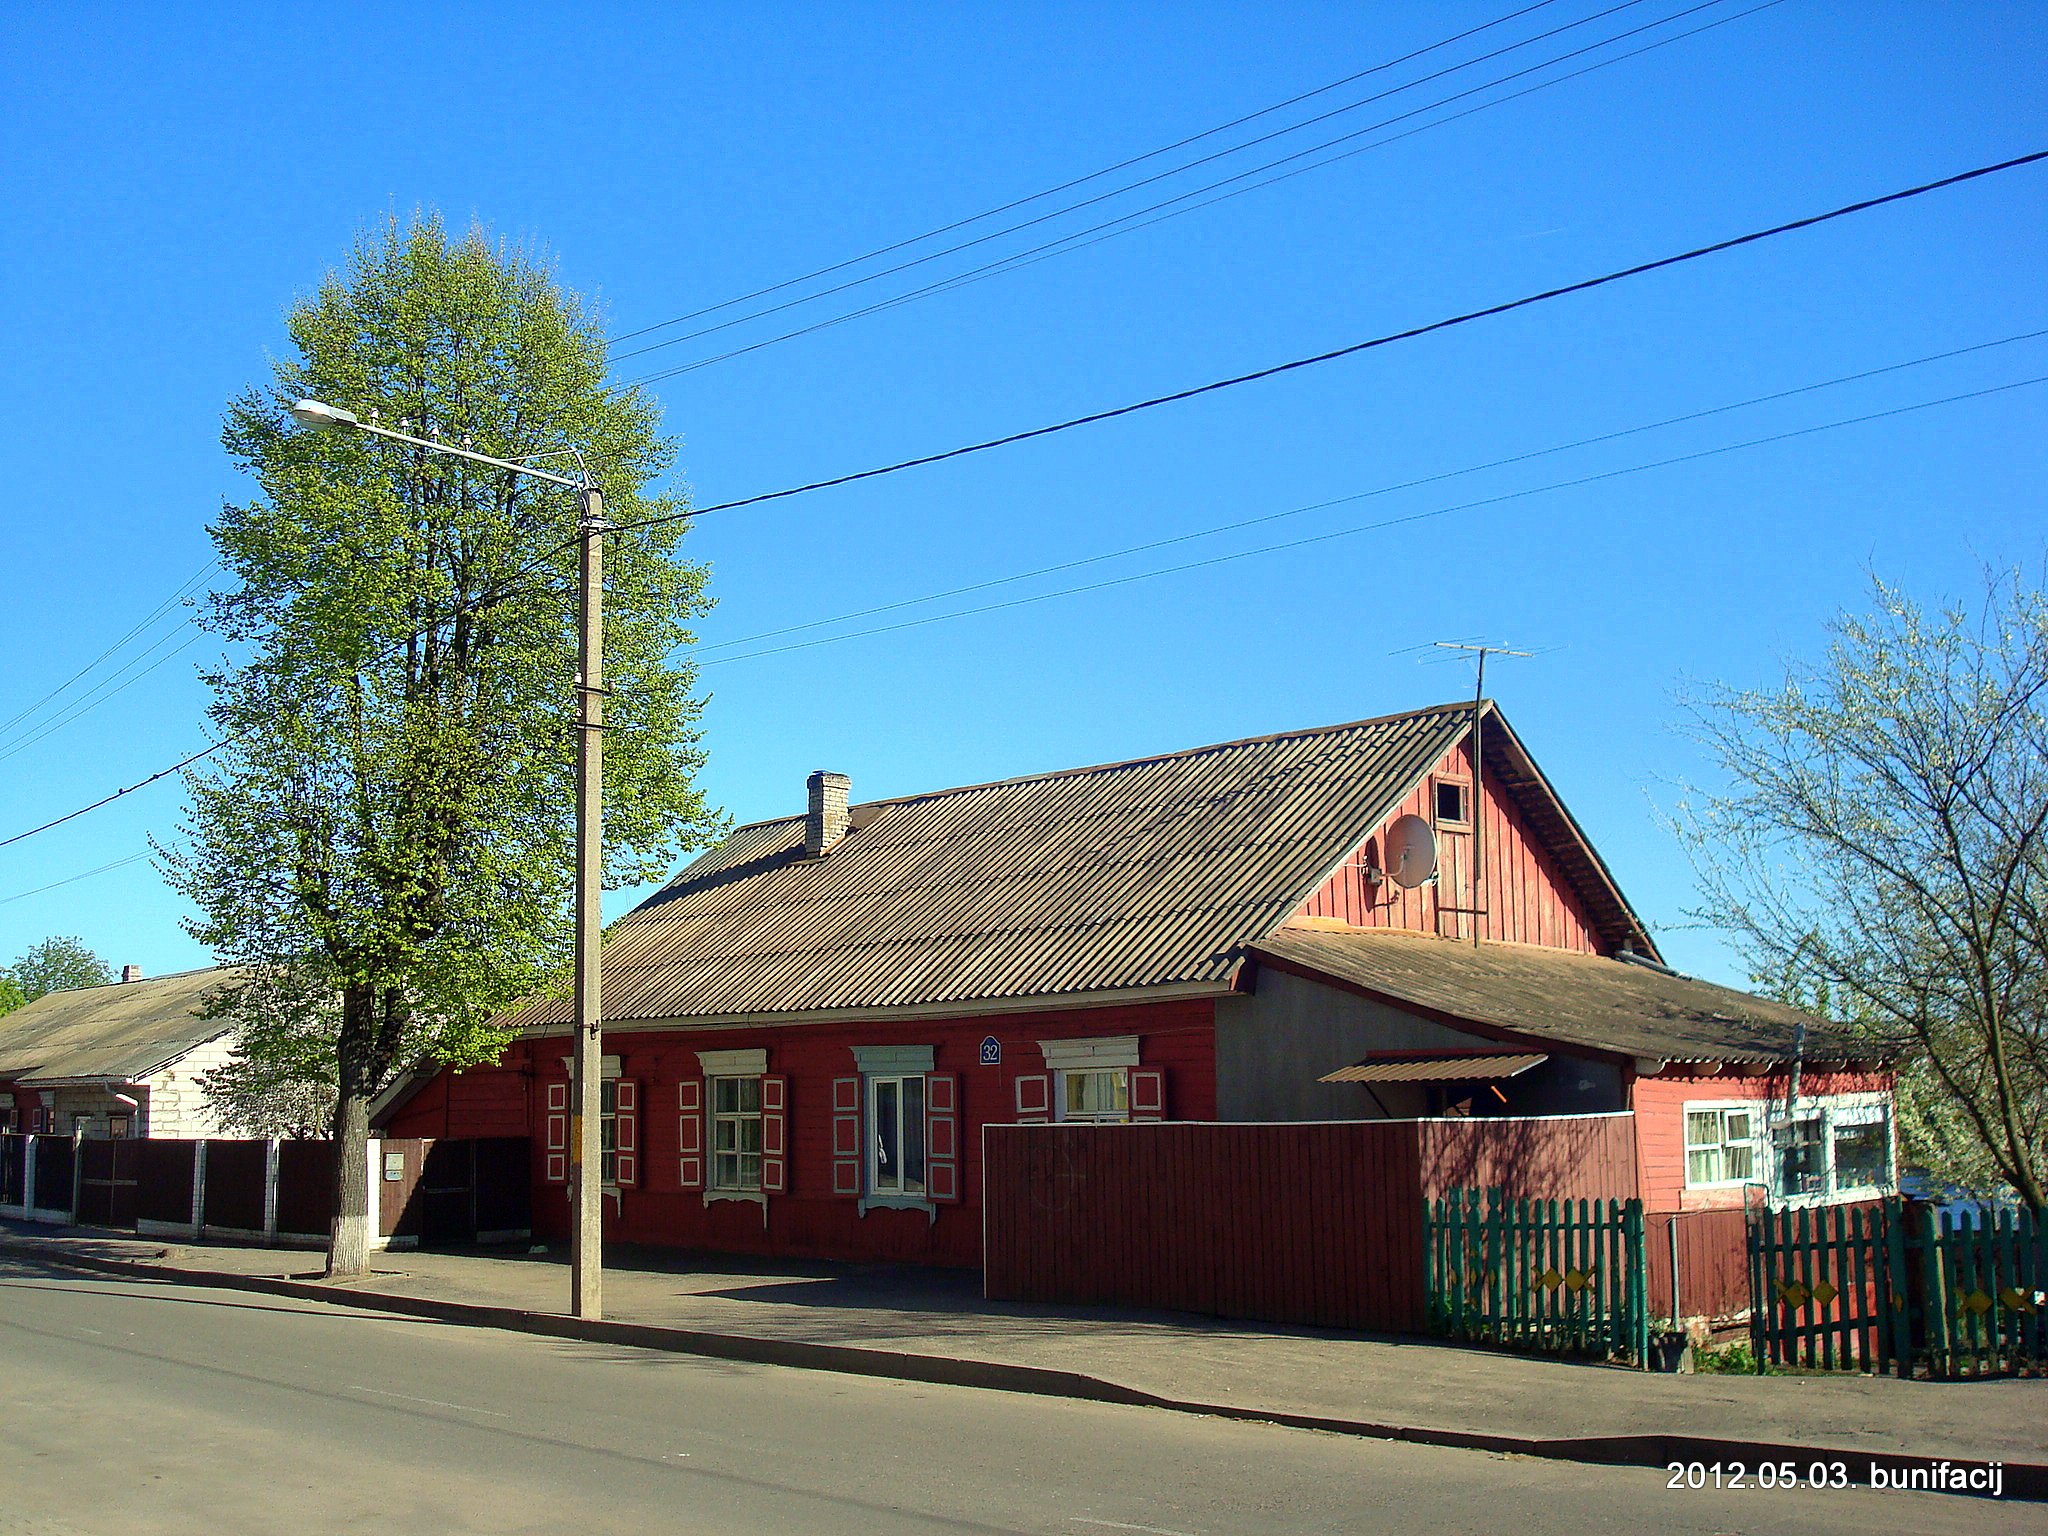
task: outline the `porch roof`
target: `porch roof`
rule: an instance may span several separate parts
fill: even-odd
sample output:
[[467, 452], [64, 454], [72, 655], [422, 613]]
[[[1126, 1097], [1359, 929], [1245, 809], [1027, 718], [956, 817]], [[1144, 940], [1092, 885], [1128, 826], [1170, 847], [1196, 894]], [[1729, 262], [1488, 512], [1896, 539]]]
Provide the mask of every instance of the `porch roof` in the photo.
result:
[[1795, 1008], [1694, 978], [1604, 957], [1538, 946], [1450, 939], [1399, 931], [1287, 926], [1252, 945], [1254, 958], [1438, 1018], [1474, 1025], [1517, 1043], [1545, 1043], [1656, 1062], [1790, 1064], [1804, 1029], [1803, 1058], [1808, 1062], [1888, 1059], [1897, 1050]]
[[1543, 1063], [1549, 1057], [1542, 1053], [1458, 1051], [1393, 1051], [1372, 1053], [1358, 1063], [1332, 1071], [1317, 1080], [1323, 1083], [1367, 1083], [1460, 1082], [1514, 1077]]

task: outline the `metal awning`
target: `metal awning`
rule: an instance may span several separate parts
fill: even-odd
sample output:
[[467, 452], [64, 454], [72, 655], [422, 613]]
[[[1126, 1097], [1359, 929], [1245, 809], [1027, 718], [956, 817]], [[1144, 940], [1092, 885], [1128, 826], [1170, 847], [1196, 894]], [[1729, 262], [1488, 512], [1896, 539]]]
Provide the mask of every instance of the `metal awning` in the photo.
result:
[[1549, 1059], [1542, 1053], [1484, 1053], [1445, 1051], [1441, 1052], [1378, 1052], [1353, 1065], [1341, 1068], [1319, 1078], [1322, 1083], [1425, 1082], [1466, 1081], [1515, 1077]]

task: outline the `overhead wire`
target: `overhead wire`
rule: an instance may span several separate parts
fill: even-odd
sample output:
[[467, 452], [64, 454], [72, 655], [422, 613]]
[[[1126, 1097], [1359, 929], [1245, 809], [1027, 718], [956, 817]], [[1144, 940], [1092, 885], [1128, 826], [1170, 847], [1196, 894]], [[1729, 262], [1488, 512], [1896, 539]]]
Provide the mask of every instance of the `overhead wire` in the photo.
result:
[[637, 338], [806, 283], [968, 227], [1189, 146], [1459, 43], [1553, 5], [1557, 0], [1540, 0], [1447, 38], [1186, 137], [1028, 195], [777, 283], [615, 336], [614, 343]]
[[124, 634], [82, 667], [30, 704], [0, 723], [0, 736], [9, 731], [75, 685], [147, 629], [167, 611], [191, 595], [198, 586], [219, 567], [217, 561], [209, 561], [185, 581]]
[[2046, 337], [2048, 326], [1659, 419], [1316, 502], [1168, 536], [1099, 553], [731, 639], [693, 647], [696, 656], [727, 650], [1082, 568], [1379, 497], [1399, 493], [1727, 414]]
[[911, 629], [1103, 590], [1339, 540], [1673, 466], [2004, 393], [2048, 383], [2048, 373], [2026, 379], [1687, 453], [1629, 466], [1299, 538], [1012, 599], [714, 659], [701, 663], [707, 668]]
[[1747, 9], [1626, 51], [1378, 140], [1242, 185], [1234, 185], [1294, 161], [1384, 129], [1682, 17], [1723, 4], [1728, 0], [1702, 0], [1688, 9], [1437, 100], [1318, 145], [1032, 247], [887, 298], [762, 339], [630, 380], [621, 388], [636, 388], [666, 381], [808, 335], [1019, 270], [1198, 211], [1513, 102], [1773, 8], [1786, 0], [1763, 0]]
[[1051, 423], [867, 469], [618, 526], [627, 529], [696, 518], [886, 476], [1112, 420], [1304, 369], [1592, 290], [1992, 176], [2048, 159], [2048, 150], [2032, 152], [1658, 258], [1243, 373]]
[[[888, 475], [1070, 430], [1287, 373], [1631, 278], [1980, 179], [2048, 159], [2046, 150], [2021, 155], [1625, 268], [1257, 370], [1067, 420], [865, 470], [678, 513], [613, 525], [615, 533], [680, 521]], [[93, 802], [0, 841], [3, 848], [95, 811], [219, 751], [234, 738], [213, 743], [169, 766]], [[516, 580], [577, 542], [573, 537], [515, 573]], [[436, 624], [447, 622], [452, 615], [437, 617]]]
[[0, 906], [48, 892], [85, 879], [144, 861], [151, 856], [145, 853], [130, 856], [50, 883], [36, 888], [0, 898]]
[[173, 629], [98, 685], [85, 698], [70, 706], [54, 720], [44, 722], [30, 733], [0, 747], [0, 761], [5, 761], [34, 746], [104, 704], [204, 639], [204, 632], [196, 629], [179, 644], [152, 661], [147, 660], [179, 636], [181, 630]]
[[[693, 340], [866, 285], [1052, 221], [1108, 201], [1304, 129], [1531, 46], [1645, 3], [1647, 0], [1622, 0], [1609, 8], [1388, 89], [1282, 129], [1273, 130], [1226, 149], [1217, 150], [1167, 170], [1156, 172], [1112, 189], [875, 272], [684, 334], [613, 355], [615, 363]], [[1596, 48], [1634, 33], [1626, 32], [1587, 47]], [[1314, 152], [1323, 145], [1299, 152], [1288, 159]], [[1726, 3], [1726, 0], [1703, 0], [1706, 5]], [[1569, 59], [1584, 48], [1559, 57]]]

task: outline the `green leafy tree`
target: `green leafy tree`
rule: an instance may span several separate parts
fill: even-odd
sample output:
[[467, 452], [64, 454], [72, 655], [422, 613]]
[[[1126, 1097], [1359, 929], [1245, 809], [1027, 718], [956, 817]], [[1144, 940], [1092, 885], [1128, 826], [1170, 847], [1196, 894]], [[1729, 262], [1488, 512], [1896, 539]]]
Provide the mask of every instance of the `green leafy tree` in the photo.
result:
[[[508, 459], [572, 446], [586, 455], [618, 524], [679, 513], [682, 501], [651, 489], [675, 458], [651, 400], [605, 386], [605, 340], [592, 310], [531, 256], [422, 216], [377, 230], [286, 317], [291, 353], [227, 412], [223, 443], [257, 482], [254, 500], [226, 507], [212, 534], [231, 583], [203, 613], [233, 658], [208, 677], [221, 752], [187, 776], [192, 803], [179, 845], [159, 849], [172, 881], [200, 910], [190, 930], [247, 979], [224, 1003], [241, 1024], [239, 1059], [251, 1082], [333, 1100], [337, 1201], [328, 1268], [358, 1274], [368, 1264], [367, 1106], [400, 1066], [425, 1057], [455, 1067], [496, 1057], [505, 1040], [489, 1021], [511, 1003], [563, 984], [571, 953], [577, 503], [567, 489], [358, 433], [306, 433], [290, 423], [289, 403], [309, 395]], [[702, 760], [693, 669], [677, 659], [704, 604], [704, 569], [682, 559], [679, 520], [607, 537], [606, 885], [650, 879], [718, 830], [692, 779]]]
[[10, 973], [0, 970], [0, 1017], [22, 1006], [27, 1000], [23, 990]]
[[53, 936], [31, 947], [13, 963], [6, 973], [18, 992], [18, 999], [12, 1006], [34, 1000], [50, 992], [110, 984], [116, 979], [113, 972], [80, 938], [64, 936]]
[[1928, 612], [1897, 588], [1875, 582], [1871, 612], [1838, 616], [1825, 660], [1763, 690], [1714, 689], [1692, 700], [1694, 732], [1716, 761], [1727, 788], [1689, 793], [1679, 812], [1707, 903], [1694, 915], [1732, 934], [1770, 987], [1901, 1046], [1900, 1127], [1907, 1154], [1946, 1181], [1970, 1187], [2008, 1186], [2038, 1213], [2048, 1181], [2048, 597], [2016, 576], [1990, 576], [1981, 601]]

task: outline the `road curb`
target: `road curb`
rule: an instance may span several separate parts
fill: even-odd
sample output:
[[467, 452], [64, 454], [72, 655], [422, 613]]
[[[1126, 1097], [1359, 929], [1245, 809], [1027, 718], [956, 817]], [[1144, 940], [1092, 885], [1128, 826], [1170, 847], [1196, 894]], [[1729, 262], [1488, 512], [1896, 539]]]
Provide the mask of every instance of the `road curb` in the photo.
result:
[[[1873, 1468], [1893, 1479], [1920, 1469], [1937, 1478], [2001, 1466], [2005, 1500], [2048, 1501], [2048, 1464], [1937, 1457], [1669, 1433], [1549, 1438], [1394, 1424], [1166, 1397], [1077, 1372], [997, 1362], [677, 1328], [656, 1324], [584, 1319], [507, 1307], [406, 1296], [348, 1287], [73, 1253], [43, 1241], [0, 1236], [0, 1252], [28, 1255], [74, 1270], [199, 1287], [232, 1289], [533, 1335], [661, 1350], [741, 1362], [1107, 1403], [1385, 1440], [1598, 1465], [1664, 1468], [1676, 1464], [1740, 1463], [1747, 1468], [1791, 1463], [1803, 1479], [1812, 1465], [1842, 1463], [1852, 1485], [1868, 1485]], [[1990, 1495], [1944, 1482], [1927, 1490], [1979, 1497]]]

